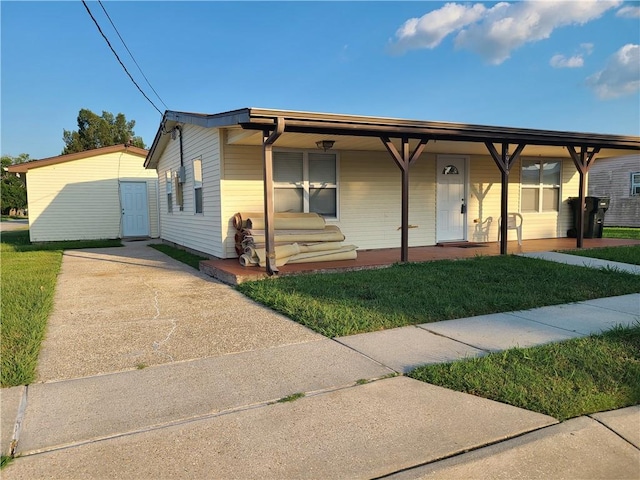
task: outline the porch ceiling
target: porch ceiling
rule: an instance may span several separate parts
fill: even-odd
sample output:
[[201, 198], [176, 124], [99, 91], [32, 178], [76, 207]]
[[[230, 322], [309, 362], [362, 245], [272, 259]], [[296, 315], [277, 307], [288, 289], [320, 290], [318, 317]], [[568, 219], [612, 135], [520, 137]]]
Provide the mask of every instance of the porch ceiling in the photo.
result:
[[[274, 146], [279, 148], [316, 149], [316, 141], [330, 139], [335, 141], [333, 150], [368, 151], [374, 151], [387, 152], [379, 137], [327, 134], [289, 132], [285, 131]], [[489, 156], [486, 146], [480, 142], [440, 140], [431, 140], [426, 145], [424, 153], [477, 155]], [[239, 126], [227, 128], [226, 143], [232, 145], [262, 146], [262, 132], [254, 130], [245, 130]], [[526, 145], [521, 156], [530, 157], [542, 157], [571, 158], [565, 146], [542, 145]], [[635, 154], [637, 150], [624, 150], [602, 149], [597, 158], [603, 158]], [[410, 139], [409, 143], [412, 151], [418, 143], [418, 139]]]

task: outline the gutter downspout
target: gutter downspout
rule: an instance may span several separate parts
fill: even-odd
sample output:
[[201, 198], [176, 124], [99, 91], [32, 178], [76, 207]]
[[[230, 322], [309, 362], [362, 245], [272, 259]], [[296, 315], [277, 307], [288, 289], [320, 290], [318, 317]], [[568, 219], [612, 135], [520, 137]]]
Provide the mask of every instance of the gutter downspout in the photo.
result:
[[263, 151], [264, 199], [265, 239], [266, 261], [266, 272], [270, 276], [278, 273], [275, 254], [274, 210], [273, 164], [273, 145], [277, 139], [281, 136], [285, 128], [285, 122], [283, 117], [276, 118], [276, 127], [274, 131], [269, 134], [268, 130], [263, 131]]

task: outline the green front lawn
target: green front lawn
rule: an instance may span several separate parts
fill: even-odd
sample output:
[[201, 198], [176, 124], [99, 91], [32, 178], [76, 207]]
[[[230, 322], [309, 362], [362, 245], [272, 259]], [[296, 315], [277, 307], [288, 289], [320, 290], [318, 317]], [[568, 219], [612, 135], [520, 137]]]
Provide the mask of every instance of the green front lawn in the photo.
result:
[[468, 359], [447, 364], [428, 365], [413, 370], [408, 376], [425, 382], [509, 404], [548, 415], [561, 420], [592, 413], [640, 404], [640, 325], [631, 328], [618, 328], [599, 336], [590, 336], [542, 346], [527, 348], [516, 348], [479, 358]]
[[492, 313], [511, 311], [640, 292], [640, 276], [627, 273], [592, 269], [514, 256], [495, 256], [453, 261], [449, 260], [420, 263], [398, 264], [386, 269], [341, 273], [290, 276], [260, 281], [242, 283], [236, 288], [251, 298], [326, 336], [334, 337], [403, 326]]
[[585, 257], [594, 258], [618, 262], [636, 265], [640, 265], [640, 245], [636, 245], [634, 246], [626, 246], [608, 247], [589, 249], [566, 250], [561, 252], [564, 253]]
[[612, 238], [635, 239], [640, 240], [640, 228], [626, 227], [603, 227], [603, 238]]
[[44, 337], [47, 320], [53, 305], [53, 299], [56, 282], [61, 263], [63, 249], [84, 248], [121, 245], [120, 240], [68, 242], [59, 242], [37, 245], [30, 244], [28, 229], [2, 233], [0, 248], [2, 259], [0, 270], [2, 281], [2, 294], [0, 300], [1, 323], [0, 338], [0, 382], [2, 387], [6, 387], [32, 383], [35, 378], [36, 366], [41, 343]]

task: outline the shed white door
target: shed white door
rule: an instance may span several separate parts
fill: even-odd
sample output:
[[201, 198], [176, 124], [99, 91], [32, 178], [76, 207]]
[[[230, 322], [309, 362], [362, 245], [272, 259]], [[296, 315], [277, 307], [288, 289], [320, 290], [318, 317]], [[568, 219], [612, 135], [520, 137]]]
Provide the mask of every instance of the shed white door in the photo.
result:
[[466, 156], [440, 155], [437, 160], [437, 241], [460, 241], [465, 239], [466, 214]]
[[147, 189], [146, 182], [120, 182], [120, 191], [122, 211], [122, 237], [145, 236], [149, 236], [149, 219]]

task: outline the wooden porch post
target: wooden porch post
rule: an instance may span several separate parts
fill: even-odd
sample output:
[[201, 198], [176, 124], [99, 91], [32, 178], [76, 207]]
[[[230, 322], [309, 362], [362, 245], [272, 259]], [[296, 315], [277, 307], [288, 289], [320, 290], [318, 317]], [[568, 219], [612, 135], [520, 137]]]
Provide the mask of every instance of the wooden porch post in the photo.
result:
[[402, 156], [398, 151], [395, 146], [388, 137], [380, 137], [387, 150], [401, 170], [402, 178], [402, 189], [401, 196], [402, 200], [401, 225], [401, 262], [408, 262], [408, 256], [409, 204], [409, 166], [421, 155], [428, 140], [422, 138], [412, 154], [410, 154], [408, 138], [402, 137]]
[[501, 171], [501, 217], [500, 234], [501, 238], [500, 247], [500, 251], [501, 255], [507, 255], [507, 244], [508, 226], [507, 222], [508, 210], [508, 183], [510, 168], [514, 162], [518, 159], [526, 144], [519, 144], [511, 157], [508, 152], [509, 147], [509, 143], [502, 143], [501, 154], [499, 155], [492, 142], [484, 142], [491, 156]]
[[579, 216], [578, 214], [576, 229], [577, 248], [583, 248], [584, 230], [584, 214], [586, 194], [586, 182], [589, 169], [591, 165], [595, 160], [595, 156], [600, 150], [600, 148], [594, 148], [590, 153], [587, 149], [587, 147], [581, 147], [579, 155], [576, 151], [574, 146], [568, 146], [567, 148], [576, 167], [579, 173]]
[[266, 271], [269, 276], [279, 273], [276, 264], [275, 252], [274, 213], [273, 163], [273, 145], [283, 132], [285, 125], [284, 118], [278, 117], [276, 121], [276, 129], [269, 134], [269, 130], [263, 131], [263, 167], [264, 201], [265, 235], [266, 265]]

